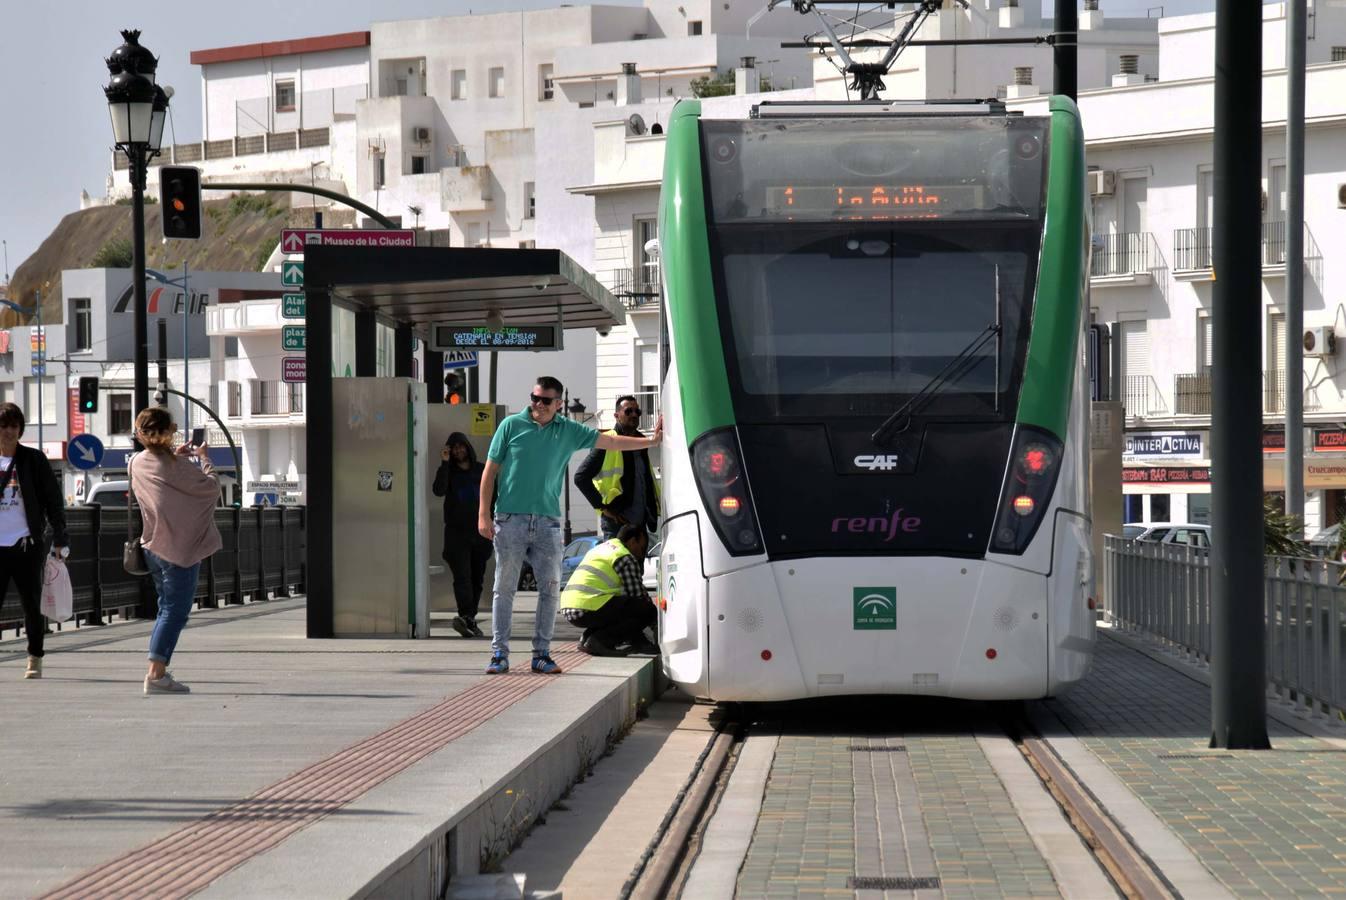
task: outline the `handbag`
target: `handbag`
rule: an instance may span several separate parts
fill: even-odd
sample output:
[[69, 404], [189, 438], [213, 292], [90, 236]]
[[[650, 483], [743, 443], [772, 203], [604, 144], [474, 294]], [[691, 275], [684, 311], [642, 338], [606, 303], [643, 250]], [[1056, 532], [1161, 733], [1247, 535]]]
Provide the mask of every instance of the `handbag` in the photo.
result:
[[69, 620], [73, 615], [73, 590], [67, 567], [63, 561], [50, 555], [45, 561], [42, 596], [40, 602], [40, 611], [47, 619], [58, 622]]
[[123, 556], [123, 568], [129, 574], [137, 576], [149, 575], [149, 570], [141, 543], [141, 534], [143, 530], [143, 522], [135, 497], [131, 472], [131, 461], [140, 454], [134, 454], [127, 462], [128, 478], [128, 540], [124, 543]]

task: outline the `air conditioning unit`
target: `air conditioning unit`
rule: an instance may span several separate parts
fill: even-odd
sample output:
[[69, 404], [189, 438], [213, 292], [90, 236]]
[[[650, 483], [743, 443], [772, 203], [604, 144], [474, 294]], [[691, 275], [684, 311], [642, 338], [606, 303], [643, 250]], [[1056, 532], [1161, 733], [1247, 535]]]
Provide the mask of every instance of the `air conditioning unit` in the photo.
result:
[[1115, 192], [1115, 184], [1116, 176], [1113, 170], [1100, 169], [1087, 172], [1089, 190], [1090, 196], [1112, 196]]
[[412, 129], [413, 135], [413, 140], [419, 143], [428, 143], [430, 140], [430, 129], [427, 127], [415, 127]]
[[1319, 357], [1329, 357], [1335, 355], [1336, 345], [1334, 326], [1318, 326], [1304, 330], [1302, 343], [1304, 354], [1308, 356]]

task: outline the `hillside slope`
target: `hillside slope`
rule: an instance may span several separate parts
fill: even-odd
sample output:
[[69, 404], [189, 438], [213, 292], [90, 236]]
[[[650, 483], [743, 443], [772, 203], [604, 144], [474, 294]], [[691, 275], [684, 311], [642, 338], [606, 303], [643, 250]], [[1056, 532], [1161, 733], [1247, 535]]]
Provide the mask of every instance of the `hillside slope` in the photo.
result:
[[[285, 195], [249, 194], [206, 202], [202, 240], [165, 243], [162, 238], [161, 209], [157, 203], [145, 206], [146, 258], [149, 269], [179, 268], [184, 260], [196, 271], [257, 271], [275, 246], [292, 212]], [[35, 291], [41, 289], [44, 323], [62, 324], [61, 270], [89, 267], [101, 249], [112, 241], [125, 241], [129, 269], [129, 248], [132, 235], [132, 214], [129, 204], [85, 209], [65, 216], [33, 255], [14, 270], [8, 298], [23, 305], [32, 305]], [[27, 324], [26, 320], [7, 309], [0, 314], [0, 327]], [[306, 220], [308, 210], [293, 210], [296, 215]]]

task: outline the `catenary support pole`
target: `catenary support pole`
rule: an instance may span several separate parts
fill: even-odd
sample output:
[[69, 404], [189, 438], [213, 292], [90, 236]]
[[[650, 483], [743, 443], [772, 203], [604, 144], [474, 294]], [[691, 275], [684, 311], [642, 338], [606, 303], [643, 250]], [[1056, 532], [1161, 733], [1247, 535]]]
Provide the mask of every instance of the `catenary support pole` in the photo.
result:
[[1053, 47], [1054, 81], [1054, 93], [1067, 96], [1074, 101], [1077, 93], [1077, 57], [1078, 23], [1077, 0], [1055, 0], [1055, 8], [1053, 28], [1055, 39]]
[[1304, 127], [1306, 28], [1306, 0], [1286, 0], [1287, 115], [1286, 124], [1286, 221], [1285, 263], [1286, 293], [1285, 398], [1286, 429], [1285, 513], [1298, 519], [1294, 537], [1302, 538], [1304, 505], [1303, 343], [1304, 239]]
[[1247, 363], [1260, 357], [1262, 311], [1260, 246], [1261, 46], [1262, 6], [1241, 0], [1217, 0], [1215, 77], [1213, 354], [1211, 615], [1212, 747], [1242, 749], [1269, 748], [1266, 725], [1263, 583], [1263, 527], [1261, 457], [1261, 380], [1259, 368]]

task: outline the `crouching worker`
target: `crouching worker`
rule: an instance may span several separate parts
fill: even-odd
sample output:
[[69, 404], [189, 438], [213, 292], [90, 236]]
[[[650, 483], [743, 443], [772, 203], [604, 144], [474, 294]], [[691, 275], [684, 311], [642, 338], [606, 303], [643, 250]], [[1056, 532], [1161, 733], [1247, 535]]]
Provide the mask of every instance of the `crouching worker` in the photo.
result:
[[599, 544], [589, 551], [568, 581], [560, 599], [560, 611], [567, 621], [584, 630], [579, 649], [594, 656], [625, 656], [631, 654], [658, 654], [658, 648], [646, 635], [644, 629], [655, 624], [657, 611], [642, 583], [643, 562], [648, 548], [648, 536], [642, 524], [627, 524], [620, 529], [615, 538]]

